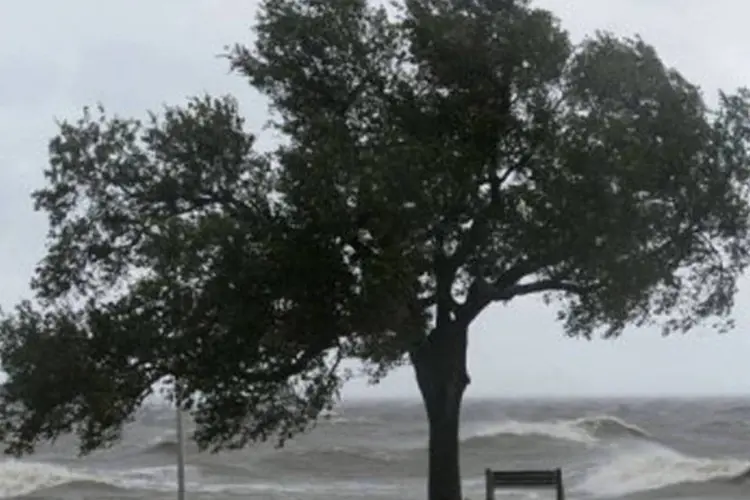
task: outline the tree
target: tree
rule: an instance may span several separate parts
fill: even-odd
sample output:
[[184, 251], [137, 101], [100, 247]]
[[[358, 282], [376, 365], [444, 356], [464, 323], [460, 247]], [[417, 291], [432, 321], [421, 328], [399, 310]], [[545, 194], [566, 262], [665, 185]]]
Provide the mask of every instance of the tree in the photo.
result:
[[402, 362], [413, 365], [429, 423], [429, 499], [461, 499], [458, 430], [462, 397], [469, 381], [466, 356], [468, 326], [490, 304], [538, 292], [557, 307], [564, 331], [571, 336], [618, 336], [627, 325], [662, 324], [665, 334], [707, 324], [726, 329], [738, 279], [748, 263], [749, 93], [721, 94], [718, 107], [709, 110], [697, 88], [664, 64], [646, 42], [600, 33], [575, 46], [553, 16], [523, 0], [406, 0], [390, 13], [363, 0], [263, 0], [253, 47], [230, 47], [227, 56], [232, 68], [270, 99], [275, 126], [286, 140], [269, 154], [256, 153], [233, 98], [200, 97], [141, 122], [87, 109], [77, 122], [63, 122], [51, 145], [46, 187], [34, 192], [35, 207], [50, 215], [49, 247], [31, 282], [35, 300], [22, 303], [2, 321], [0, 359], [8, 377], [0, 392], [0, 432], [10, 454], [30, 452], [37, 443], [71, 431], [79, 435], [83, 453], [112, 442], [159, 379], [179, 380], [180, 391], [168, 393], [195, 416], [197, 443], [212, 450], [244, 446], [256, 440], [285, 439], [309, 427], [335, 400], [349, 373], [341, 368], [342, 359], [361, 359], [374, 382]]

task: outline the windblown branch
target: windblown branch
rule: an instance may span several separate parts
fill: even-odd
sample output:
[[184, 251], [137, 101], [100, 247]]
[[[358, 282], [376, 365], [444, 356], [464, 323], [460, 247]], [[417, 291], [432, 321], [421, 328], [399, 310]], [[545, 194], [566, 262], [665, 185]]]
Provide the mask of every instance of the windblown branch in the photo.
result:
[[525, 275], [521, 275], [511, 284], [504, 286], [497, 284], [492, 284], [480, 277], [475, 279], [466, 301], [459, 310], [457, 316], [459, 321], [470, 323], [488, 305], [493, 302], [508, 301], [516, 297], [536, 293], [556, 291], [577, 294], [584, 294], [592, 290], [591, 286], [586, 286], [573, 282], [561, 279], [549, 278], [527, 283], [517, 283]]
[[495, 289], [488, 292], [488, 298], [492, 301], [506, 301], [518, 296], [526, 295], [539, 292], [556, 291], [578, 294], [583, 294], [591, 290], [591, 287], [583, 286], [573, 282], [555, 279], [543, 279], [535, 282], [515, 285], [501, 289]]
[[527, 154], [517, 162], [509, 167], [500, 175], [493, 171], [489, 173], [490, 193], [490, 199], [486, 206], [475, 215], [472, 225], [460, 240], [457, 249], [451, 258], [451, 262], [457, 266], [464, 262], [471, 256], [477, 253], [489, 231], [489, 225], [492, 218], [501, 216], [499, 211], [503, 205], [502, 194], [502, 186], [513, 174], [518, 172], [527, 165], [532, 158], [531, 154]]

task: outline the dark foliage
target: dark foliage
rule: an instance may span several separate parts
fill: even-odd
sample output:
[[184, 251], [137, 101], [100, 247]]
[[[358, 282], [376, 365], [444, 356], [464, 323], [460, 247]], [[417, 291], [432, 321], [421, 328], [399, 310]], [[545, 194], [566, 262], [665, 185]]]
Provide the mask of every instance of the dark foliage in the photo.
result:
[[[348, 374], [339, 364], [348, 357], [363, 360], [374, 380], [408, 359], [414, 361], [431, 420], [427, 380], [445, 389], [456, 373], [466, 386], [465, 341], [457, 342], [453, 362], [439, 356], [440, 337], [463, 331], [489, 303], [541, 292], [558, 306], [565, 331], [570, 336], [617, 335], [628, 325], [660, 323], [667, 334], [706, 324], [726, 329], [738, 277], [748, 263], [749, 93], [721, 94], [718, 109], [708, 109], [697, 87], [666, 66], [646, 42], [599, 33], [575, 47], [552, 15], [521, 0], [405, 0], [394, 14], [360, 0], [264, 0], [259, 16], [254, 47], [231, 47], [227, 55], [232, 68], [270, 99], [275, 125], [288, 140], [269, 155], [257, 154], [232, 98], [201, 97], [143, 123], [87, 110], [79, 121], [63, 124], [51, 144], [46, 186], [33, 194], [37, 209], [50, 215], [49, 250], [33, 276], [34, 301], [23, 303], [2, 322], [0, 358], [9, 378], [0, 392], [2, 435], [10, 453], [28, 453], [38, 441], [75, 431], [85, 452], [113, 441], [158, 379], [180, 380], [179, 400], [198, 420], [197, 442], [214, 450], [269, 438], [285, 439], [309, 426], [333, 403]], [[420, 374], [420, 358], [432, 360]]]

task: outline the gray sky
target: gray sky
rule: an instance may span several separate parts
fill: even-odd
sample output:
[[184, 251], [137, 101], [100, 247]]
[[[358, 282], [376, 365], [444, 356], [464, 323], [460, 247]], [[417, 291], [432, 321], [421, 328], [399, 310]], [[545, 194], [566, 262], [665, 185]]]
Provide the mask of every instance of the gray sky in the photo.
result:
[[[45, 219], [33, 212], [28, 192], [41, 185], [47, 141], [55, 132], [54, 118], [77, 118], [81, 106], [101, 101], [111, 112], [138, 116], [165, 103], [176, 104], [199, 92], [234, 93], [241, 101], [250, 126], [258, 131], [266, 117], [265, 103], [239, 77], [228, 74], [226, 63], [216, 57], [226, 44], [248, 41], [256, 0], [65, 0], [3, 1], [0, 10], [0, 225], [4, 233], [0, 241], [0, 305], [7, 308], [28, 293], [27, 284], [34, 265], [44, 252]], [[711, 332], [695, 332], [686, 337], [662, 338], [653, 330], [629, 331], [621, 340], [592, 342], [564, 339], [549, 310], [532, 298], [494, 307], [484, 313], [473, 325], [469, 355], [473, 382], [468, 391], [469, 396], [506, 395], [583, 395], [750, 394], [750, 312], [750, 286], [745, 285], [738, 298], [736, 331], [720, 337]], [[664, 60], [703, 87], [711, 101], [719, 87], [729, 90], [750, 83], [750, 33], [745, 29], [750, 7], [745, 0], [541, 0], [537, 4], [554, 10], [576, 39], [599, 28], [626, 35], [639, 34], [658, 49]], [[347, 397], [418, 396], [410, 369], [403, 369], [374, 389], [356, 381], [348, 387]]]

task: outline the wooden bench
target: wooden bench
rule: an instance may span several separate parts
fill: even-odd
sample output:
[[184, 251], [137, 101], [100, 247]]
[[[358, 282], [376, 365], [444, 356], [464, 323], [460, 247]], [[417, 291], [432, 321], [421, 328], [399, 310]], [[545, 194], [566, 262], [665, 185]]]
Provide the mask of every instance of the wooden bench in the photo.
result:
[[563, 487], [562, 472], [560, 468], [551, 470], [525, 470], [503, 471], [494, 471], [490, 469], [485, 469], [486, 485], [486, 500], [495, 500], [495, 489], [556, 489], [556, 500], [564, 500], [565, 496]]

